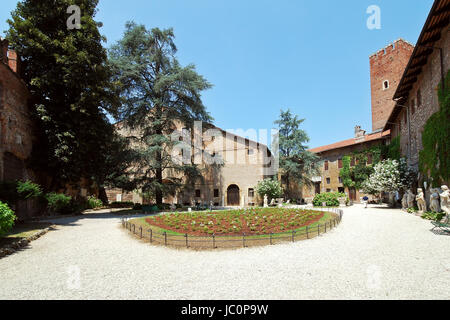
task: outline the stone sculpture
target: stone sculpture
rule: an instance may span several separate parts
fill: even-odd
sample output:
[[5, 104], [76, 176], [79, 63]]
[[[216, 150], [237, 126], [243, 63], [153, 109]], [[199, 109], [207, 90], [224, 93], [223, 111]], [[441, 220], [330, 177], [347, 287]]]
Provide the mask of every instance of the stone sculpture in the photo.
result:
[[440, 200], [439, 190], [437, 189], [431, 189], [430, 203], [430, 207], [431, 211], [438, 213], [441, 212], [440, 203], [439, 198]]
[[415, 195], [414, 194], [411, 190], [408, 190], [408, 208], [414, 208]]
[[268, 196], [266, 195], [264, 195], [264, 208], [267, 208], [268, 206]]
[[402, 208], [405, 210], [409, 209], [408, 208], [408, 193], [405, 193], [402, 199]]
[[426, 202], [424, 194], [423, 189], [419, 188], [420, 189], [417, 189], [418, 194], [416, 197], [417, 205], [418, 203], [419, 213], [421, 213], [422, 214], [426, 212], [427, 209]]
[[444, 191], [440, 194], [441, 204], [441, 208], [446, 214], [446, 219], [447, 223], [449, 221], [450, 211], [450, 194], [448, 186], [444, 185], [440, 188]]

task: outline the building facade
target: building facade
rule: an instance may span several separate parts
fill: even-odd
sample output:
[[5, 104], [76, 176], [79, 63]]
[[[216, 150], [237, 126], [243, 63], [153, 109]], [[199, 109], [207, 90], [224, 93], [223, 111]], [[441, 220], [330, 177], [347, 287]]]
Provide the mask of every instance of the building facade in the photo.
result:
[[[7, 40], [0, 40], [0, 181], [35, 180], [34, 174], [26, 165], [27, 161], [31, 154], [33, 144], [34, 134], [33, 136], [34, 126], [30, 114], [28, 102], [29, 98], [29, 92], [25, 83], [20, 76], [20, 61], [15, 51], [9, 48]], [[16, 215], [21, 219], [31, 216], [35, 213], [36, 208], [30, 200], [26, 202], [20, 202], [15, 209]]]
[[[258, 182], [276, 175], [276, 161], [267, 146], [250, 139], [223, 130], [208, 124], [206, 129], [202, 129], [202, 141], [186, 144], [182, 149], [174, 151], [172, 155], [176, 160], [181, 161], [187, 156], [190, 162], [197, 164], [203, 176], [196, 181], [193, 186], [179, 191], [175, 195], [164, 198], [164, 203], [191, 206], [195, 204], [208, 205], [212, 204], [216, 207], [231, 207], [235, 206], [244, 207], [262, 204], [262, 199], [258, 197], [256, 190]], [[142, 197], [140, 190], [133, 192], [128, 192], [118, 189], [106, 190], [109, 202], [122, 202], [147, 203], [150, 201]], [[133, 132], [119, 123], [117, 127], [119, 133], [124, 136], [136, 136], [136, 132]], [[186, 137], [183, 133], [185, 129], [182, 123], [177, 123], [174, 133], [178, 137]], [[219, 165], [211, 165], [212, 161]], [[180, 175], [179, 178], [185, 179]], [[167, 179], [167, 175], [163, 179]]]
[[[438, 89], [450, 68], [450, 35], [449, 31], [450, 9], [450, 0], [436, 0], [433, 6], [419, 38], [415, 49], [404, 72], [398, 88], [393, 96], [395, 106], [384, 128], [392, 131], [393, 137], [400, 137], [401, 154], [406, 157], [410, 166], [418, 171], [419, 165], [419, 154], [422, 149], [422, 135], [425, 125], [430, 117], [439, 110]], [[450, 137], [450, 133], [446, 134]]]
[[[365, 194], [360, 190], [345, 188], [341, 177], [340, 172], [343, 167], [343, 158], [376, 146], [386, 145], [390, 143], [391, 135], [389, 128], [385, 128], [390, 116], [395, 107], [395, 103], [392, 98], [400, 83], [404, 71], [414, 49], [414, 46], [401, 38], [373, 54], [369, 58], [370, 66], [372, 124], [372, 133], [367, 134], [359, 125], [355, 129], [355, 136], [350, 139], [312, 149], [310, 151], [319, 155], [323, 162], [320, 176], [314, 178], [315, 187], [303, 187], [303, 199], [310, 204], [316, 194], [327, 192], [345, 192], [351, 201], [358, 202]], [[371, 161], [366, 165], [372, 165]]]
[[[349, 199], [354, 202], [359, 202], [361, 197], [366, 196], [362, 191], [355, 188], [345, 188], [340, 174], [343, 167], [343, 158], [346, 156], [351, 156], [355, 153], [364, 151], [376, 146], [385, 145], [389, 143], [390, 137], [390, 131], [368, 134], [358, 126], [355, 129], [355, 137], [347, 140], [310, 150], [312, 152], [317, 154], [321, 158], [323, 162], [321, 166], [321, 176], [314, 178], [315, 187], [307, 187], [303, 188], [303, 198], [307, 203], [311, 203], [316, 194], [328, 192], [337, 192], [346, 193]], [[367, 165], [373, 165], [372, 157], [369, 153], [368, 158]], [[350, 164], [351, 167], [357, 163], [353, 158]], [[372, 197], [368, 195], [370, 199]]]

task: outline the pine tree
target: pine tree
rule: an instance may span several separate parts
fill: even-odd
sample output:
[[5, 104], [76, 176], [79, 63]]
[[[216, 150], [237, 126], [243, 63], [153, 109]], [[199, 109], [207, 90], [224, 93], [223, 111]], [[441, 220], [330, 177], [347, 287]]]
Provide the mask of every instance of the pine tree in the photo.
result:
[[[98, 0], [60, 0], [48, 1], [22, 0], [12, 14], [12, 18], [8, 21], [10, 28], [7, 32], [7, 38], [23, 60], [23, 76], [28, 85], [32, 96], [31, 105], [39, 126], [39, 143], [35, 145], [33, 152], [34, 165], [40, 170], [45, 170], [53, 179], [50, 187], [55, 190], [69, 182], [78, 183], [82, 177], [98, 180], [97, 169], [105, 163], [108, 151], [107, 145], [114, 133], [112, 126], [107, 119], [106, 112], [113, 111], [114, 96], [110, 86], [110, 69], [107, 64], [107, 54], [101, 43], [106, 40], [99, 33], [100, 24], [94, 20]], [[81, 29], [68, 30], [67, 21], [70, 16], [67, 12], [68, 7], [74, 4], [81, 8]]]
[[109, 56], [115, 73], [114, 81], [118, 85], [122, 102], [121, 106], [118, 111], [118, 117], [128, 129], [138, 133], [135, 139], [137, 145], [133, 176], [136, 185], [155, 200], [160, 205], [165, 195], [174, 193], [176, 189], [183, 185], [182, 177], [186, 175], [193, 176], [198, 176], [198, 171], [196, 166], [189, 164], [179, 164], [171, 157], [171, 151], [177, 142], [171, 141], [170, 136], [178, 120], [187, 128], [192, 128], [194, 121], [210, 121], [211, 119], [204, 106], [201, 99], [201, 92], [212, 87], [196, 70], [194, 65], [182, 67], [175, 57], [177, 50], [174, 40], [174, 34], [172, 29], [162, 30], [155, 28], [148, 31], [145, 26], [128, 22], [123, 38], [111, 48]]
[[279, 146], [281, 179], [285, 187], [286, 196], [291, 198], [292, 194], [291, 186], [294, 182], [299, 188], [304, 185], [309, 186], [313, 184], [311, 178], [316, 175], [320, 175], [318, 165], [320, 158], [308, 151], [306, 145], [309, 141], [309, 137], [305, 131], [299, 128], [305, 119], [299, 119], [297, 115], [293, 115], [289, 109], [286, 111], [281, 111], [280, 118], [275, 122], [279, 127]]

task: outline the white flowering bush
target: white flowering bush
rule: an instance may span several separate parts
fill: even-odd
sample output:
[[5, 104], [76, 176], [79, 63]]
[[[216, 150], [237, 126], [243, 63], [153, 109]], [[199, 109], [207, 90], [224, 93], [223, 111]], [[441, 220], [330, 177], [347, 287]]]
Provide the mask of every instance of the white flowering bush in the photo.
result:
[[263, 196], [267, 195], [269, 199], [272, 199], [280, 197], [283, 193], [283, 190], [280, 182], [276, 180], [266, 179], [267, 180], [260, 181], [257, 186], [256, 190], [260, 197], [265, 197]]
[[412, 186], [415, 178], [415, 172], [407, 165], [406, 160], [402, 158], [401, 160], [396, 160], [387, 159], [375, 165], [374, 172], [363, 184], [363, 192], [374, 195], [383, 192], [394, 192], [404, 190], [406, 190]]

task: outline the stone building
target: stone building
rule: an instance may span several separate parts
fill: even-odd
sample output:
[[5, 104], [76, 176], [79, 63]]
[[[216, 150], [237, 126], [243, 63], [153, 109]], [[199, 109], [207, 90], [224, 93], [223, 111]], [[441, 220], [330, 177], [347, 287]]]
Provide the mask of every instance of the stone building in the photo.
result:
[[393, 138], [400, 136], [401, 153], [408, 159], [409, 165], [417, 170], [419, 165], [419, 153], [422, 149], [422, 134], [426, 123], [431, 116], [439, 110], [437, 91], [440, 84], [450, 68], [450, 30], [449, 26], [450, 12], [450, 0], [436, 0], [432, 8], [420, 35], [413, 53], [404, 72], [398, 87], [392, 98], [395, 106], [385, 126], [385, 130], [391, 130]]
[[[345, 188], [342, 180], [340, 176], [340, 172], [343, 167], [343, 157], [351, 155], [355, 152], [363, 151], [375, 146], [388, 144], [390, 137], [390, 131], [368, 134], [358, 126], [355, 129], [355, 137], [351, 139], [320, 147], [310, 150], [310, 151], [319, 155], [323, 162], [321, 169], [321, 176], [314, 178], [315, 185], [314, 188], [303, 188], [303, 197], [307, 203], [311, 203], [316, 194], [328, 192], [339, 192], [346, 193], [351, 201], [358, 202], [364, 195], [361, 191], [354, 188]], [[369, 154], [367, 164], [372, 165], [372, 159]], [[355, 166], [355, 160], [352, 158], [351, 166]]]
[[[351, 201], [359, 202], [364, 195], [360, 190], [344, 188], [340, 174], [343, 165], [341, 160], [346, 156], [350, 156], [356, 152], [360, 152], [377, 145], [385, 145], [390, 143], [390, 132], [389, 128], [385, 128], [394, 107], [395, 103], [392, 98], [399, 84], [406, 66], [415, 47], [403, 39], [399, 39], [369, 57], [370, 62], [372, 125], [372, 133], [368, 134], [358, 126], [355, 129], [355, 136], [353, 138], [328, 145], [312, 149], [310, 151], [320, 156], [323, 161], [323, 166], [321, 170], [321, 177], [314, 177], [315, 187], [313, 188], [303, 187], [303, 197], [306, 202], [311, 202], [316, 194], [327, 192], [345, 192]], [[370, 158], [368, 165], [371, 164]]]
[[[31, 170], [27, 168], [26, 163], [31, 154], [33, 143], [33, 124], [30, 117], [28, 104], [29, 94], [26, 84], [20, 77], [20, 61], [15, 51], [10, 49], [6, 40], [0, 39], [0, 181], [34, 180], [34, 176]], [[33, 214], [33, 206], [31, 202], [22, 202], [17, 205], [15, 209], [16, 213], [20, 219]]]
[[[169, 204], [173, 203], [188, 206], [195, 204], [209, 205], [212, 203], [216, 207], [237, 206], [243, 207], [263, 204], [256, 192], [256, 185], [262, 180], [273, 177], [276, 173], [276, 160], [266, 145], [234, 133], [228, 132], [206, 123], [205, 128], [201, 128], [192, 135], [202, 137], [200, 142], [193, 140], [180, 149], [173, 151], [172, 157], [178, 157], [179, 162], [187, 157], [189, 162], [197, 164], [202, 172], [202, 178], [195, 182], [194, 186], [188, 190], [178, 192], [175, 196], [166, 197], [163, 202]], [[149, 201], [141, 197], [140, 191], [129, 193], [119, 189], [106, 190], [109, 202], [119, 202], [130, 201], [136, 203], [146, 203]], [[181, 123], [178, 123], [174, 132], [176, 139], [186, 140], [186, 130]], [[117, 127], [119, 133], [124, 136], [131, 136], [136, 134], [119, 123]], [[211, 161], [216, 161], [220, 166], [211, 166]], [[255, 137], [256, 133], [250, 136]], [[164, 181], [165, 184], [171, 181]]]

